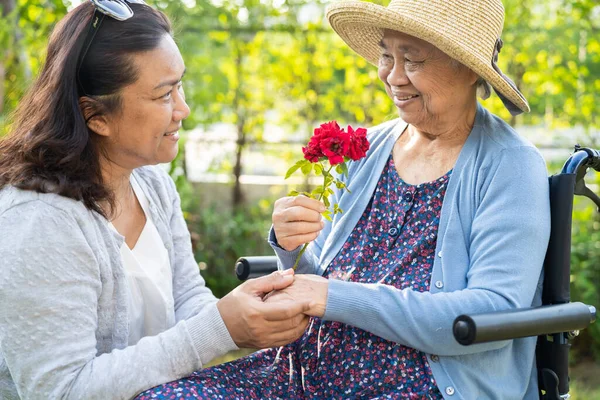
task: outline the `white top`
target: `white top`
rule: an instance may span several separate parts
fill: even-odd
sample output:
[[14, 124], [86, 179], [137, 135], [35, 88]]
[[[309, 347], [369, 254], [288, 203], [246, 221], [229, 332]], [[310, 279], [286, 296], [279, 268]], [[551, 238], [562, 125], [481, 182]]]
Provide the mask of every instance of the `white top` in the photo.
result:
[[[129, 287], [130, 294], [128, 303], [129, 319], [129, 345], [134, 345], [144, 336], [154, 336], [170, 328], [175, 325], [174, 302], [172, 288], [172, 273], [168, 253], [150, 216], [148, 201], [132, 174], [131, 183], [135, 194], [146, 216], [146, 223], [133, 249], [123, 242], [120, 251]], [[112, 228], [116, 230], [113, 225], [109, 223]]]

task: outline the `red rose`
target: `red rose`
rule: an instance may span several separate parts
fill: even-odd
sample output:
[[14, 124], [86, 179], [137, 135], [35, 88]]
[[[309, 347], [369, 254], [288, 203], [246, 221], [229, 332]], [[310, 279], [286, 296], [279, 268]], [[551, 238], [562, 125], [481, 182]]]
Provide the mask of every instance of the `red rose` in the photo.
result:
[[331, 165], [335, 165], [344, 162], [344, 156], [346, 156], [350, 145], [348, 134], [341, 129], [336, 121], [332, 121], [327, 123], [322, 124], [317, 128], [315, 128], [314, 133], [309, 142], [307, 147], [303, 147], [304, 158], [312, 162], [318, 162], [321, 157], [326, 157]]
[[344, 154], [354, 161], [356, 161], [366, 156], [366, 152], [371, 148], [366, 136], [367, 130], [363, 128], [358, 128], [355, 132], [351, 126], [348, 126], [349, 146], [349, 150], [347, 154]]
[[314, 163], [318, 162], [320, 158], [324, 156], [320, 149], [320, 147], [316, 147], [310, 143], [307, 147], [302, 147], [303, 154], [305, 159], [313, 163]]
[[343, 132], [331, 132], [331, 136], [326, 137], [321, 140], [320, 145], [322, 151], [324, 155], [328, 158], [330, 165], [335, 165], [344, 162], [344, 156], [347, 152], [349, 147], [349, 141], [346, 134], [342, 131]]
[[[346, 162], [351, 160], [356, 161], [364, 157], [369, 149], [369, 143], [366, 135], [367, 131], [363, 128], [353, 129], [350, 125], [347, 132], [339, 126], [336, 121], [330, 121], [315, 128], [307, 146], [302, 148], [304, 159], [297, 162], [287, 171], [285, 179], [289, 178], [294, 172], [300, 169], [305, 176], [313, 172], [323, 177], [323, 185], [316, 188], [310, 192], [299, 192], [294, 190], [290, 192], [290, 196], [304, 195], [323, 202], [328, 209], [322, 213], [325, 218], [331, 221], [333, 215], [343, 212], [337, 203], [333, 204], [333, 209], [329, 210], [330, 205], [329, 195], [334, 193], [329, 187], [334, 184], [339, 189], [348, 191], [347, 182], [343, 182], [333, 174], [332, 170], [338, 174], [347, 177], [349, 172]], [[304, 244], [297, 257], [293, 269], [295, 270], [299, 260], [308, 245]], [[325, 164], [326, 159], [329, 165]]]

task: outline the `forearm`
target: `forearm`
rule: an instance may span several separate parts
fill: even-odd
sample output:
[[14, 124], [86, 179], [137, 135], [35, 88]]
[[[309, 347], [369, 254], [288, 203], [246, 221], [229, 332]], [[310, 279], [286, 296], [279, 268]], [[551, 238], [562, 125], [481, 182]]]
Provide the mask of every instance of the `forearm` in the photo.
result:
[[499, 342], [468, 346], [463, 346], [456, 342], [452, 334], [452, 324], [457, 315], [463, 314], [487, 312], [508, 309], [512, 307], [506, 299], [492, 291], [468, 289], [447, 293], [416, 292], [410, 289], [399, 290], [391, 286], [380, 284], [370, 284], [330, 280], [327, 305], [324, 319], [336, 321], [355, 326], [388, 340], [431, 354], [451, 356], [487, 351], [503, 347], [508, 342]]
[[[103, 399], [129, 399], [144, 390], [185, 376], [200, 368], [213, 358], [236, 348], [228, 334], [215, 305], [187, 321], [182, 321], [174, 327], [156, 336], [143, 338], [135, 345], [96, 356], [95, 337], [88, 335], [61, 341], [63, 334], [47, 329], [49, 335], [41, 336], [31, 332], [39, 332], [43, 327], [16, 323], [3, 331], [3, 351], [9, 368], [21, 395], [26, 398]], [[29, 340], [25, 351], [19, 342], [23, 337], [36, 338]], [[61, 318], [63, 325], [69, 323], [69, 319]], [[80, 336], [74, 331], [73, 336]]]

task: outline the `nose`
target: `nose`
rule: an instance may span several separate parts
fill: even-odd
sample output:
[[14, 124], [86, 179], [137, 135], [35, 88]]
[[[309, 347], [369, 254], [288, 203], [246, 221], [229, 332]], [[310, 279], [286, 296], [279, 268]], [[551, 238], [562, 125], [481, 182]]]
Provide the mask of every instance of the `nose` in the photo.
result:
[[388, 76], [387, 77], [387, 81], [390, 86], [400, 86], [407, 85], [410, 81], [407, 76], [403, 62], [395, 62]]
[[180, 90], [176, 91], [175, 100], [175, 105], [173, 109], [173, 119], [175, 122], [179, 122], [183, 120], [188, 117], [190, 113], [190, 109], [188, 105], [185, 100], [185, 94], [182, 87]]

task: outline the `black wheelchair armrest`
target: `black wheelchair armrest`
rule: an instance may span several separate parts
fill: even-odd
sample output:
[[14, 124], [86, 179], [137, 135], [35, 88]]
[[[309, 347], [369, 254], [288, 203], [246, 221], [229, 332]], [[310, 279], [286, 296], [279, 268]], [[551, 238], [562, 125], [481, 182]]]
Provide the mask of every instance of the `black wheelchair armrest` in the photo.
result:
[[596, 320], [596, 308], [579, 302], [570, 303], [529, 308], [472, 315], [461, 315], [456, 318], [453, 325], [453, 333], [456, 340], [464, 345], [519, 338], [531, 336], [547, 335], [564, 332], [578, 331], [586, 328]]
[[[456, 340], [463, 345], [543, 335], [581, 330], [586, 328], [596, 320], [596, 310], [593, 306], [589, 306], [579, 302], [562, 304], [473, 315], [461, 315], [456, 318], [453, 324], [453, 332]], [[239, 258], [236, 263], [235, 270], [238, 279], [242, 281], [270, 274], [278, 269], [276, 256], [250, 256]]]
[[276, 256], [250, 256], [248, 257], [241, 257], [236, 261], [235, 272], [238, 279], [242, 281], [270, 274], [278, 269]]

